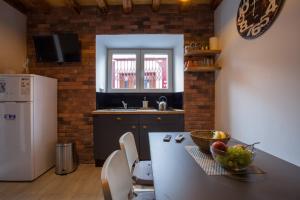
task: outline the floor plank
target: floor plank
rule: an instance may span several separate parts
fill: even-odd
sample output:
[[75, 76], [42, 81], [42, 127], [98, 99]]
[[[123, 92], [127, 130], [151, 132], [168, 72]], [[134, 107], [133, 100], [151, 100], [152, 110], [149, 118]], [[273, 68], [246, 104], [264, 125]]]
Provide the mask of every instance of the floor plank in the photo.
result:
[[75, 172], [64, 176], [60, 176], [55, 174], [53, 168], [34, 181], [32, 182], [0, 182], [0, 200], [104, 200], [102, 191], [101, 186], [100, 176], [101, 172], [101, 168], [97, 168], [93, 165], [81, 164]]

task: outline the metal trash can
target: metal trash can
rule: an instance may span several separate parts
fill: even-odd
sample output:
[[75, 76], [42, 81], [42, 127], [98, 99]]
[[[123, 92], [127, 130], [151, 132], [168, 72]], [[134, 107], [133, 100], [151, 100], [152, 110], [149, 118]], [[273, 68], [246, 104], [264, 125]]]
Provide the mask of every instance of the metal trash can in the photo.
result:
[[55, 173], [59, 175], [64, 175], [72, 172], [75, 171], [78, 165], [78, 161], [76, 151], [75, 144], [73, 143], [59, 143], [61, 144], [56, 144], [56, 164]]

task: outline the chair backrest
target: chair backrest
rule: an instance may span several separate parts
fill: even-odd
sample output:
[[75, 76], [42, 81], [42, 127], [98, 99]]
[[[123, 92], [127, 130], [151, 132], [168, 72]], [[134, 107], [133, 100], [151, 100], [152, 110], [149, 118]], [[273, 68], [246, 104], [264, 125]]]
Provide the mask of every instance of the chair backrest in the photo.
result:
[[129, 198], [132, 193], [132, 188], [133, 188], [131, 176], [126, 158], [123, 151], [119, 150], [116, 150], [107, 158], [103, 166], [101, 174], [101, 181], [105, 200], [122, 200], [129, 199]]
[[132, 169], [135, 162], [139, 160], [137, 149], [135, 141], [134, 136], [131, 132], [127, 132], [120, 137], [119, 141], [121, 150], [124, 151], [127, 159], [130, 171], [131, 173], [132, 171]]

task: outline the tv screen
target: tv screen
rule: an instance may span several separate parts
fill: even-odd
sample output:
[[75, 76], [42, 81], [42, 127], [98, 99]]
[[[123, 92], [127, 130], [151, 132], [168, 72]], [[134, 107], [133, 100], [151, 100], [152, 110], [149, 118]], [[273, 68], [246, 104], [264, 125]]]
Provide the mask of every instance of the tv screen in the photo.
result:
[[39, 62], [60, 62], [58, 63], [67, 62], [80, 62], [81, 60], [81, 48], [79, 40], [77, 34], [67, 33], [65, 34], [56, 34], [49, 36], [34, 36], [34, 40], [37, 58], [38, 63]]
[[63, 62], [80, 62], [81, 60], [80, 43], [77, 34], [59, 34], [58, 37], [59, 42], [62, 54], [63, 60]]
[[54, 41], [54, 38], [51, 36], [33, 36], [36, 53], [36, 57], [38, 62], [57, 62], [58, 58]]

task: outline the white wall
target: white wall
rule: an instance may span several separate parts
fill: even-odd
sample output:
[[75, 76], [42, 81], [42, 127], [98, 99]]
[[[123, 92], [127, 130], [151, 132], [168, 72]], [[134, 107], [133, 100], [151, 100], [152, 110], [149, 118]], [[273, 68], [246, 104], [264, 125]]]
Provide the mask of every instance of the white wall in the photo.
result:
[[10, 6], [2, 0], [0, 0], [0, 73], [10, 73], [15, 72], [19, 73], [22, 72], [22, 67], [26, 60], [26, 16]]
[[184, 36], [181, 34], [132, 34], [128, 35], [124, 34], [125, 35], [97, 35], [96, 38], [96, 90], [98, 93], [100, 88], [106, 90], [106, 66], [107, 52], [107, 48], [143, 48], [170, 49], [174, 49], [174, 57], [173, 61], [174, 65], [173, 76], [174, 88], [175, 92], [182, 92], [184, 89], [184, 48]]
[[220, 39], [220, 43], [222, 50], [219, 61], [223, 68], [216, 76], [216, 128], [227, 130], [236, 138], [249, 144], [260, 140], [261, 144], [257, 147], [263, 150], [283, 159], [300, 166], [300, 50], [300, 42], [299, 38], [300, 34], [300, 0], [290, 0], [286, 1], [281, 13], [268, 31], [258, 38], [253, 40], [245, 40], [240, 37], [236, 29], [236, 16], [237, 10], [240, 0], [224, 0], [215, 12], [215, 30], [216, 34]]

